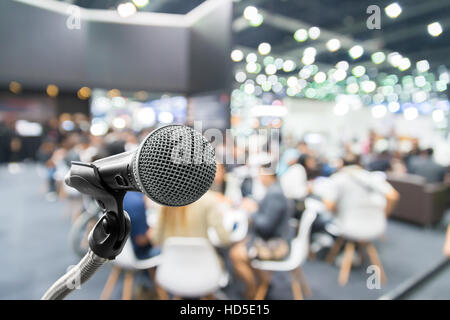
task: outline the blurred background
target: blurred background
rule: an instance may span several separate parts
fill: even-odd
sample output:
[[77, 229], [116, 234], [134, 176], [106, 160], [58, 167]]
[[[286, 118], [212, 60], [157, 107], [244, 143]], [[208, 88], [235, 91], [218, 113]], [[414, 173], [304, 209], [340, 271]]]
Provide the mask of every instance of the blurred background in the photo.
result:
[[[39, 299], [49, 286], [88, 250], [87, 235], [102, 213], [93, 200], [64, 185], [63, 181], [72, 161], [91, 161], [136, 148], [153, 129], [173, 123], [199, 126], [213, 143], [219, 164], [216, 179], [206, 199], [181, 214], [207, 221], [207, 231], [161, 218], [165, 210], [136, 193], [125, 199], [125, 207], [132, 219], [132, 237], [125, 256], [103, 267], [84, 287], [70, 295], [68, 299], [150, 299], [212, 295], [220, 299], [264, 298], [271, 299], [450, 299], [450, 228], [450, 106], [449, 102], [450, 0], [371, 1], [333, 0], [303, 1], [277, 0], [65, 0], [9, 0], [0, 2], [0, 200], [0, 245], [3, 249], [0, 268], [0, 299]], [[165, 239], [176, 236], [203, 238], [213, 247], [221, 276], [209, 284], [199, 281], [178, 288], [164, 282], [163, 267], [175, 277], [180, 271], [163, 257]], [[263, 258], [263, 248], [276, 253], [268, 239], [284, 239], [290, 250], [280, 258]], [[187, 271], [192, 263], [199, 272], [212, 269], [193, 255], [188, 262], [181, 259], [175, 264]], [[264, 219], [273, 237], [258, 231], [260, 222]], [[260, 167], [270, 161], [273, 165], [262, 179]], [[171, 222], [180, 231], [160, 235]], [[277, 207], [266, 208], [275, 198], [284, 203]], [[172, 244], [174, 252], [190, 242]], [[285, 220], [286, 229], [271, 230]]]

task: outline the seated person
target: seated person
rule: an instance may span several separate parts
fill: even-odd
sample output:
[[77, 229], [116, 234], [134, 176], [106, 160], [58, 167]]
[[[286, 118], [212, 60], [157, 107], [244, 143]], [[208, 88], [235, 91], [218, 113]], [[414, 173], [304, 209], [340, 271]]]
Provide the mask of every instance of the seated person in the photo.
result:
[[299, 163], [300, 156], [295, 154], [291, 154], [291, 157], [286, 157], [289, 166], [285, 172], [279, 177], [280, 184], [285, 196], [292, 202], [291, 206], [295, 208], [294, 215], [296, 218], [300, 218], [303, 211], [305, 207], [304, 200], [310, 192], [307, 177], [307, 173], [303, 165]]
[[223, 196], [216, 192], [210, 190], [197, 201], [187, 206], [181, 207], [169, 207], [163, 206], [160, 211], [157, 224], [154, 229], [152, 236], [153, 243], [162, 245], [167, 238], [174, 237], [199, 237], [208, 239], [208, 230], [211, 226], [216, 231], [221, 243], [225, 244], [229, 242], [229, 232], [224, 227], [222, 221], [222, 212], [220, 209], [220, 202]]
[[434, 161], [433, 156], [433, 149], [429, 147], [428, 149], [421, 151], [419, 155], [412, 157], [409, 163], [409, 169], [410, 173], [414, 174], [419, 175], [425, 178], [428, 183], [441, 183], [444, 181], [445, 173], [445, 168]]
[[297, 201], [305, 198], [308, 193], [307, 174], [305, 169], [298, 161], [301, 156], [293, 154], [289, 159], [286, 155], [288, 166], [284, 173], [280, 177], [280, 183], [282, 188], [285, 195], [288, 199], [292, 199]]
[[359, 240], [367, 239], [369, 241], [379, 236], [384, 232], [386, 224], [386, 218], [399, 197], [398, 192], [379, 174], [367, 171], [360, 166], [359, 157], [354, 155], [344, 159], [344, 167], [330, 177], [330, 188], [322, 196], [323, 201], [328, 210], [336, 213], [336, 224], [344, 236], [356, 236]]
[[[253, 298], [256, 291], [256, 283], [254, 273], [249, 261], [253, 258], [258, 258], [262, 259], [261, 254], [268, 250], [273, 252], [278, 251], [280, 254], [279, 259], [284, 258], [288, 252], [288, 246], [286, 241], [284, 241], [288, 233], [288, 222], [291, 214], [288, 202], [278, 181], [275, 170], [269, 164], [261, 166], [259, 174], [259, 178], [268, 191], [258, 205], [252, 200], [248, 199], [244, 199], [242, 205], [247, 211], [251, 212], [249, 234], [245, 240], [233, 246], [230, 252], [230, 257], [237, 275], [246, 283], [246, 298], [250, 299]], [[272, 249], [259, 245], [262, 243], [266, 244], [273, 243], [271, 244], [279, 243]]]
[[383, 150], [380, 154], [376, 155], [375, 159], [374, 159], [368, 164], [367, 169], [370, 171], [380, 171], [385, 172], [392, 169], [391, 164], [391, 157], [388, 151], [387, 150]]
[[138, 192], [127, 192], [123, 202], [124, 210], [129, 214], [131, 222], [131, 229], [130, 236], [135, 254], [138, 259], [146, 259], [157, 255], [160, 253], [160, 249], [152, 245], [151, 238], [151, 230], [147, 223], [146, 209], [143, 194]]
[[159, 214], [158, 221], [152, 233], [152, 239], [153, 243], [162, 245], [167, 238], [174, 237], [200, 237], [208, 239], [208, 228], [214, 228], [221, 243], [227, 245], [230, 241], [230, 233], [224, 228], [223, 221], [223, 210], [228, 207], [228, 202], [222, 193], [212, 190], [220, 189], [217, 185], [222, 184], [224, 169], [223, 165], [218, 165], [213, 185], [210, 190], [205, 193], [199, 200], [187, 206], [181, 207], [161, 207]]

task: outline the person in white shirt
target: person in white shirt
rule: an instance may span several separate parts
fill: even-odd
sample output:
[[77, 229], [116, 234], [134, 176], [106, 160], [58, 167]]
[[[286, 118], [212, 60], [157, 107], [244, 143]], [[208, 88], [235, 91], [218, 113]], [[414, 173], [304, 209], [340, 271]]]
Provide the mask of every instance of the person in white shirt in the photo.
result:
[[292, 153], [286, 160], [288, 164], [288, 167], [284, 173], [280, 177], [280, 183], [283, 191], [286, 197], [295, 201], [302, 200], [308, 194], [307, 179], [307, 174], [305, 169], [298, 161], [300, 154], [298, 153]]
[[344, 167], [330, 177], [330, 181], [329, 186], [322, 196], [323, 201], [328, 210], [333, 211], [336, 215], [336, 223], [342, 235], [347, 238], [355, 238], [359, 240], [371, 240], [380, 236], [384, 233], [386, 226], [386, 219], [399, 197], [398, 192], [388, 183], [383, 175], [379, 173], [367, 171], [360, 166], [358, 156], [352, 156], [351, 159], [344, 159]]

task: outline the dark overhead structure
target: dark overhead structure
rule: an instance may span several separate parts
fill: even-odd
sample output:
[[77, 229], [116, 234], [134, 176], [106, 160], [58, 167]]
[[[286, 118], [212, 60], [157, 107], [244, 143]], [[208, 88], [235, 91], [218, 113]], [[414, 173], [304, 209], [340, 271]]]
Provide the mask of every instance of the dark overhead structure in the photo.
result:
[[[320, 42], [324, 48], [326, 41], [332, 38], [340, 38], [342, 47], [348, 49], [356, 43], [363, 44], [366, 51], [357, 63], [370, 62], [370, 54], [378, 50], [397, 51], [413, 60], [427, 59], [432, 63], [431, 68], [450, 64], [448, 53], [450, 40], [450, 33], [444, 32], [441, 36], [434, 38], [428, 34], [426, 26], [434, 21], [439, 21], [444, 30], [450, 26], [450, 1], [442, 0], [435, 0], [423, 1], [419, 0], [397, 1], [405, 10], [395, 19], [391, 19], [384, 14], [384, 8], [396, 0], [357, 1], [353, 0], [338, 0], [297, 1], [275, 0], [268, 1], [260, 0], [244, 0], [237, 3], [234, 8], [234, 45], [247, 47], [255, 51], [260, 42], [269, 42], [272, 46], [272, 52], [277, 55], [300, 56], [302, 51], [313, 43], [309, 41], [299, 43], [294, 40], [293, 35], [297, 29], [318, 26], [321, 30], [321, 35], [319, 39], [313, 42], [316, 47]], [[256, 28], [250, 27], [241, 14], [247, 6], [255, 6], [264, 17], [264, 21], [260, 27]], [[331, 53], [325, 49], [317, 54], [317, 62], [327, 65], [333, 66], [339, 61], [348, 58], [346, 51]], [[369, 29], [366, 24], [369, 15], [365, 12], [370, 5], [377, 5], [381, 10], [381, 29]]]
[[[304, 49], [312, 44], [310, 40], [300, 44], [291, 37], [297, 29], [318, 26], [321, 30], [321, 37], [314, 44], [322, 43], [323, 47], [330, 36], [348, 40], [341, 43], [344, 48], [356, 43], [365, 44], [366, 53], [358, 62], [370, 61], [370, 53], [374, 51], [384, 49], [392, 52], [397, 51], [413, 60], [429, 59], [433, 67], [450, 64], [447, 52], [449, 48], [450, 34], [445, 31], [440, 37], [434, 38], [428, 35], [426, 25], [434, 21], [439, 21], [445, 30], [450, 26], [450, 1], [444, 0], [419, 0], [397, 1], [405, 10], [395, 19], [391, 19], [384, 14], [384, 8], [397, 0], [327, 0], [305, 1], [273, 0], [238, 0], [234, 2], [233, 15], [233, 26], [234, 36], [233, 43], [235, 47], [243, 46], [253, 50], [262, 42], [269, 42], [272, 46], [272, 52], [277, 55], [299, 56]], [[145, 7], [139, 8], [139, 11], [185, 14], [205, 1], [203, 0], [151, 0]], [[124, 0], [60, 0], [88, 8], [105, 9], [114, 9]], [[243, 17], [243, 11], [248, 6], [255, 6], [264, 17], [264, 22], [257, 28], [251, 27]], [[369, 16], [366, 11], [370, 5], [377, 5], [381, 10], [381, 30], [368, 29], [366, 23]], [[316, 57], [318, 62], [332, 66], [337, 62], [349, 57], [345, 52], [331, 54], [325, 50]]]
[[[127, 18], [120, 17], [116, 10], [94, 9], [80, 7], [76, 8], [76, 23], [69, 27], [74, 18], [72, 8], [76, 1], [61, 2], [46, 0], [0, 1], [0, 43], [14, 45], [3, 45], [0, 54], [0, 85], [5, 86], [11, 81], [17, 81], [28, 88], [41, 88], [50, 83], [55, 84], [63, 90], [77, 90], [82, 86], [131, 90], [167, 91], [190, 94], [200, 92], [227, 89], [230, 85], [230, 59], [232, 6], [229, 0], [209, 0], [178, 14], [147, 12], [139, 12]], [[98, 1], [88, 1], [94, 4]]]

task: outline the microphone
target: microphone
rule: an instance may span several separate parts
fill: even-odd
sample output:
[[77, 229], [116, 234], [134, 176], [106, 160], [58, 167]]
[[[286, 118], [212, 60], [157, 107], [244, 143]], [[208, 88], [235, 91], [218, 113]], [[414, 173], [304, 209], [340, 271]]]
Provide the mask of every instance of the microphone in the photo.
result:
[[127, 191], [140, 191], [156, 202], [168, 206], [185, 206], [199, 199], [210, 187], [215, 177], [216, 167], [214, 150], [210, 143], [198, 132], [186, 126], [180, 125], [169, 125], [154, 130], [147, 136], [136, 150], [122, 153], [89, 163], [73, 162], [70, 171], [65, 179], [66, 184], [83, 193], [93, 196], [105, 212], [91, 231], [88, 238], [90, 248], [88, 252], [78, 264], [55, 282], [41, 298], [47, 300], [62, 299], [74, 289], [72, 283], [84, 283], [108, 260], [114, 259], [121, 252], [130, 232], [130, 219], [128, 215], [123, 209], [123, 197]]
[[[136, 150], [122, 153], [98, 160], [91, 164], [97, 168], [99, 177], [104, 188], [113, 191], [138, 191], [143, 193], [155, 202], [167, 206], [184, 206], [196, 201], [209, 189], [215, 177], [216, 167], [214, 149], [205, 137], [197, 131], [184, 125], [167, 125], [152, 131], [142, 142]], [[82, 170], [71, 170], [65, 180], [66, 184], [84, 193], [91, 194], [91, 190], [86, 190], [85, 177]], [[79, 162], [73, 162], [72, 165], [87, 165]]]

